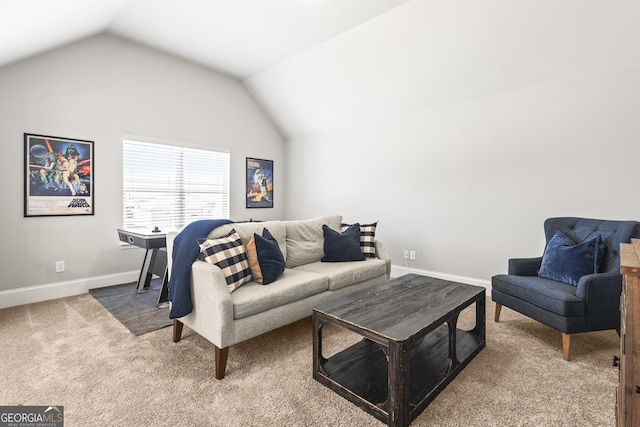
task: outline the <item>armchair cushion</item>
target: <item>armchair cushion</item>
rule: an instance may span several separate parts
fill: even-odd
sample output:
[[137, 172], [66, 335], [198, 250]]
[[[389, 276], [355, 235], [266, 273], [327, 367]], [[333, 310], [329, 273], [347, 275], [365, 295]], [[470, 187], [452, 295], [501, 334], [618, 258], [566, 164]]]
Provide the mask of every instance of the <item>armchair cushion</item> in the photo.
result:
[[492, 279], [492, 289], [506, 295], [509, 295], [519, 300], [526, 301], [533, 305], [541, 308], [546, 311], [552, 312], [565, 317], [577, 317], [585, 315], [585, 301], [576, 295], [577, 289], [575, 286], [557, 281], [536, 276], [495, 275]]
[[540, 269], [538, 275], [541, 277], [566, 283], [577, 286], [581, 277], [590, 274], [598, 273], [604, 257], [604, 244], [602, 238], [599, 234], [596, 236], [578, 243], [560, 231], [556, 231], [553, 236], [549, 241], [544, 252]]

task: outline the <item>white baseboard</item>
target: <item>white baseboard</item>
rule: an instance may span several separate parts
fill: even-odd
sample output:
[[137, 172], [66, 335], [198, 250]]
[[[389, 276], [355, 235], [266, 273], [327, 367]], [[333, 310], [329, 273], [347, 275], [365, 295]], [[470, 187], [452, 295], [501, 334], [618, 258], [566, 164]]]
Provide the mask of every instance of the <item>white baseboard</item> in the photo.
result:
[[461, 283], [485, 287], [487, 290], [491, 289], [490, 281], [473, 278], [464, 276], [460, 276], [437, 272], [406, 267], [402, 266], [392, 265], [391, 274], [392, 277], [398, 277], [407, 274], [417, 274]]
[[77, 295], [87, 293], [89, 289], [104, 287], [119, 284], [137, 281], [140, 273], [139, 271], [130, 271], [116, 274], [92, 277], [68, 281], [52, 283], [28, 287], [0, 291], [0, 309], [10, 307]]

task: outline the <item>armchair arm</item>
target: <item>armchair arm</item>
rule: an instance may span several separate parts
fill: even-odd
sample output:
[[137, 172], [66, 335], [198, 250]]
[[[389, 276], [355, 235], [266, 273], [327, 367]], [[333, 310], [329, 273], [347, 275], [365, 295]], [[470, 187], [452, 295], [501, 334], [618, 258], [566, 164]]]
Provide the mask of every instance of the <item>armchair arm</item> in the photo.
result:
[[577, 296], [585, 301], [586, 307], [587, 326], [590, 330], [609, 329], [618, 328], [620, 324], [620, 298], [622, 290], [622, 276], [616, 271], [594, 274], [584, 276], [579, 280], [576, 292]]
[[613, 294], [617, 305], [619, 304], [619, 298], [622, 291], [622, 275], [615, 271], [611, 271], [611, 272], [592, 274], [581, 277], [578, 283], [576, 294], [578, 297], [586, 301], [593, 300], [598, 300], [604, 298], [610, 298], [609, 296]]
[[537, 276], [539, 270], [542, 262], [542, 257], [537, 257], [535, 258], [515, 258], [509, 259], [508, 264], [508, 275], [529, 276]]

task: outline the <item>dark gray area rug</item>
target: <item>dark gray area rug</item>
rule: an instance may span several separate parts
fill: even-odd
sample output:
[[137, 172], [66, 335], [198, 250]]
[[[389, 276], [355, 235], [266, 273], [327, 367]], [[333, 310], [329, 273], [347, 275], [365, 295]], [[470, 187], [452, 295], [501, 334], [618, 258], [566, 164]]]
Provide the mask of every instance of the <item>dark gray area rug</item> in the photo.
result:
[[172, 321], [169, 317], [169, 308], [158, 308], [158, 301], [161, 288], [161, 279], [155, 279], [150, 283], [149, 292], [137, 294], [136, 289], [137, 282], [117, 285], [89, 290], [89, 293], [99, 301], [110, 313], [134, 334], [138, 336], [171, 325]]

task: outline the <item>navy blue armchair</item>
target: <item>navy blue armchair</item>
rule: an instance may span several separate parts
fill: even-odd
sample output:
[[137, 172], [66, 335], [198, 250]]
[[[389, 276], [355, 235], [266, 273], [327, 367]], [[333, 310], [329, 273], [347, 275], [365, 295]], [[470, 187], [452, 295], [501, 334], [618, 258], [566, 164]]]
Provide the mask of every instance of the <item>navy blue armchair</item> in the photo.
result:
[[[570, 360], [570, 335], [577, 333], [620, 328], [620, 313], [619, 308], [622, 285], [619, 251], [620, 243], [629, 243], [630, 238], [640, 238], [640, 223], [635, 221], [619, 221], [564, 217], [546, 219], [544, 226], [546, 242], [544, 256], [536, 258], [509, 259], [508, 274], [492, 276], [492, 299], [496, 303], [495, 322], [499, 321], [501, 308], [505, 306], [562, 332], [563, 355], [565, 360]], [[580, 276], [580, 265], [589, 267], [589, 274]], [[563, 258], [568, 253], [575, 253], [576, 249], [582, 253]]]

